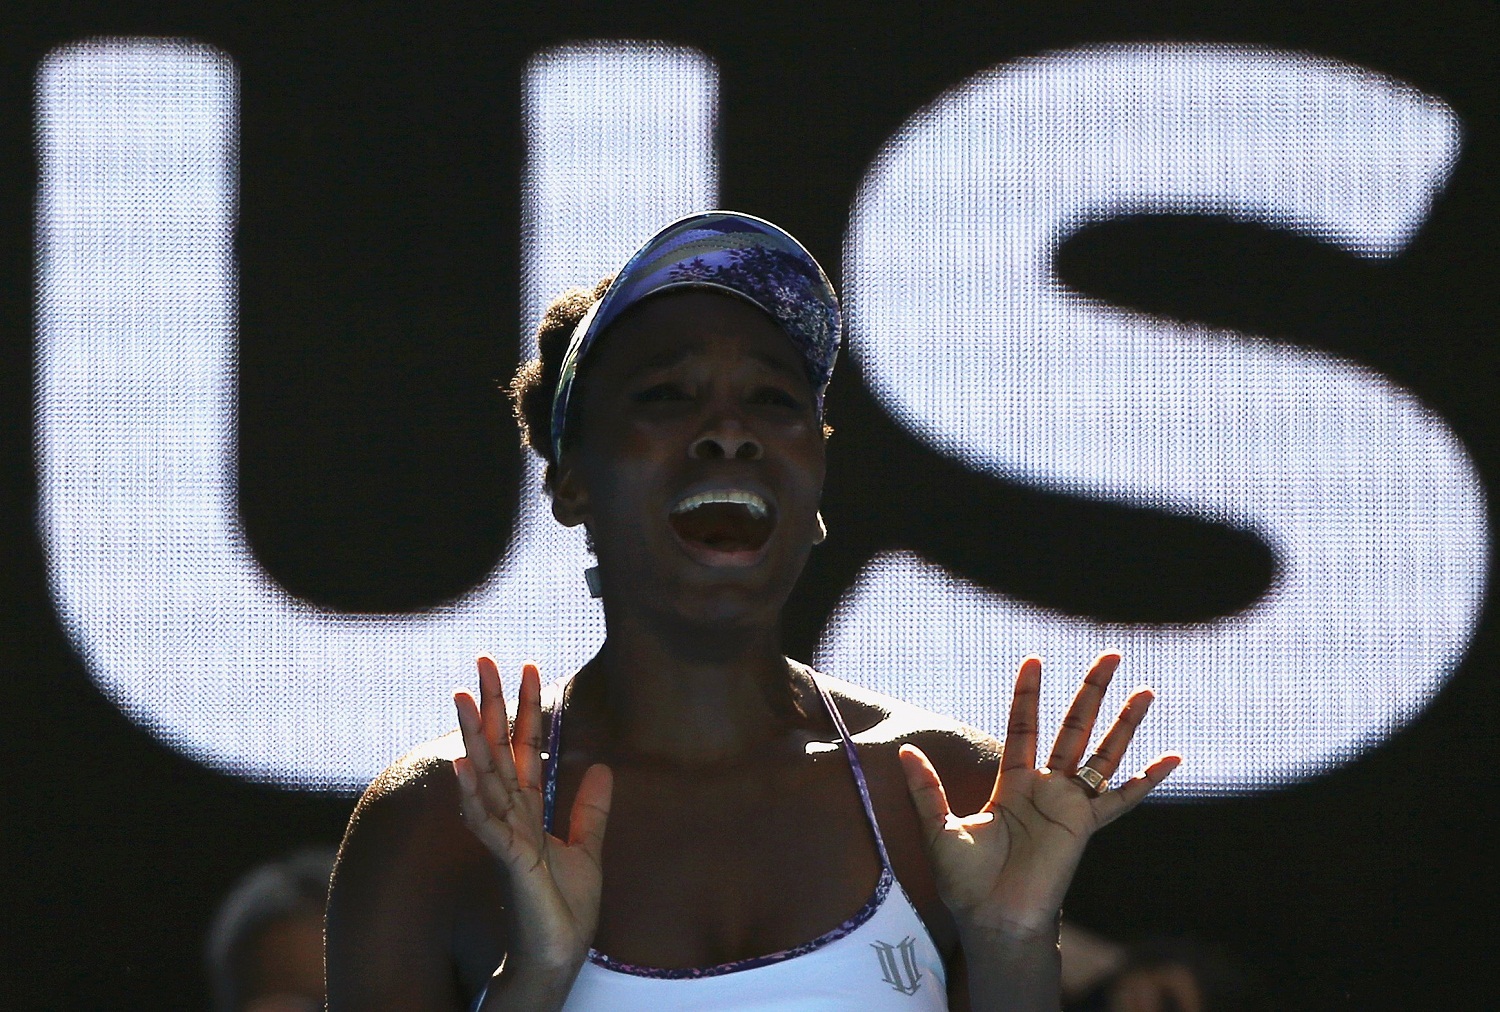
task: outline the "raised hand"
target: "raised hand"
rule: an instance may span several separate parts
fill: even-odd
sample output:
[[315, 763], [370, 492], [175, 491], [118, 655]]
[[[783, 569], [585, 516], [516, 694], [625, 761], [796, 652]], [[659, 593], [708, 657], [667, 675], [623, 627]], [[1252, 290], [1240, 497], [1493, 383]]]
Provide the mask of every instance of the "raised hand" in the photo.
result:
[[[1121, 657], [1108, 651], [1095, 661], [1072, 703], [1045, 767], [1036, 768], [1041, 660], [1031, 656], [1022, 663], [1017, 676], [1001, 764], [990, 799], [977, 813], [963, 817], [952, 813], [941, 780], [924, 753], [912, 745], [903, 746], [900, 753], [909, 789], [921, 819], [940, 894], [963, 928], [1018, 935], [1054, 933], [1061, 904], [1088, 839], [1096, 831], [1134, 807], [1182, 761], [1177, 755], [1164, 755], [1116, 789], [1098, 793], [1077, 775], [1107, 688]], [[1104, 778], [1112, 777], [1153, 699], [1150, 689], [1134, 691], [1087, 765]]]
[[462, 818], [506, 871], [512, 899], [507, 962], [508, 972], [517, 964], [542, 974], [573, 974], [584, 960], [596, 930], [602, 883], [602, 844], [611, 801], [612, 777], [608, 767], [595, 764], [585, 773], [573, 804], [566, 841], [543, 829], [543, 743], [539, 671], [532, 663], [523, 666], [514, 736], [510, 731], [498, 668], [489, 657], [480, 657], [477, 662], [480, 684], [480, 703], [465, 691], [454, 695], [466, 755], [452, 761], [460, 787]]

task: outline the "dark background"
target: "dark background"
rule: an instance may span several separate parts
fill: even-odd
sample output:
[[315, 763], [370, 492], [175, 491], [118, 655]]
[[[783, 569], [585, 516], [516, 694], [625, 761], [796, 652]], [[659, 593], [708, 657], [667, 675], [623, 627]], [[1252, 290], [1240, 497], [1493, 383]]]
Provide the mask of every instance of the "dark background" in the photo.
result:
[[[1094, 227], [1065, 248], [1061, 268], [1072, 285], [1119, 302], [1320, 347], [1367, 363], [1420, 394], [1464, 439], [1491, 487], [1499, 470], [1496, 397], [1496, 7], [1491, 3], [1313, 5], [1000, 3], [551, 4], [546, 11], [436, 0], [407, 4], [121, 3], [8, 5], [0, 15], [0, 724], [5, 752], [3, 1005], [16, 1008], [205, 1007], [200, 942], [218, 896], [250, 865], [308, 841], [336, 841], [353, 800], [277, 791], [214, 774], [154, 743], [95, 691], [52, 614], [32, 519], [36, 480], [31, 449], [31, 216], [35, 177], [30, 94], [37, 60], [52, 46], [98, 33], [190, 36], [227, 50], [242, 70], [241, 311], [241, 506], [259, 558], [294, 593], [344, 610], [413, 610], [462, 592], [491, 568], [504, 546], [519, 464], [514, 427], [493, 383], [514, 369], [517, 344], [521, 70], [536, 49], [575, 37], [658, 38], [700, 46], [721, 67], [721, 204], [772, 218], [803, 239], [834, 273], [855, 186], [879, 147], [913, 111], [970, 74], [1016, 56], [1093, 41], [1215, 40], [1302, 49], [1392, 74], [1451, 103], [1466, 126], [1457, 173], [1416, 241], [1394, 261], [1363, 262], [1306, 241], [1216, 220], [1149, 218]], [[1124, 939], [1186, 931], [1238, 953], [1262, 976], [1271, 1008], [1450, 1008], [1486, 1006], [1495, 973], [1489, 838], [1496, 825], [1497, 631], [1486, 616], [1464, 666], [1421, 718], [1357, 764], [1291, 790], [1242, 800], [1151, 806], [1112, 828], [1092, 846], [1068, 904], [1073, 919]], [[1267, 588], [1273, 562], [1262, 544], [1222, 528], [1026, 490], [966, 473], [918, 445], [882, 413], [846, 361], [829, 398], [835, 434], [826, 515], [836, 536], [817, 553], [788, 619], [788, 652], [808, 656], [827, 611], [873, 551], [903, 545], [994, 587], [1078, 613], [1134, 621], [1184, 621], [1236, 610]]]

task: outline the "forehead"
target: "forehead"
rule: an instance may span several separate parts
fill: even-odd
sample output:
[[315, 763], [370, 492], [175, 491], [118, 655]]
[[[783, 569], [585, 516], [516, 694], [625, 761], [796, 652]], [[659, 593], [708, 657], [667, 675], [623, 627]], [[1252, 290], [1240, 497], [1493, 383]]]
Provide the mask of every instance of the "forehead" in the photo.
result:
[[726, 292], [702, 287], [667, 291], [647, 297], [626, 311], [600, 338], [595, 369], [618, 374], [698, 356], [733, 358], [748, 357], [806, 379], [802, 356], [783, 329], [770, 315], [749, 301]]

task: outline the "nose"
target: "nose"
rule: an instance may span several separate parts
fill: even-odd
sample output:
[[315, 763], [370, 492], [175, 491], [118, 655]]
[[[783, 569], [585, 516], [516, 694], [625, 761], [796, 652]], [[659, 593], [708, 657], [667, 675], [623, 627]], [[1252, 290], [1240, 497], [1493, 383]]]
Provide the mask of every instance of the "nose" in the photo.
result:
[[763, 456], [763, 446], [752, 434], [737, 422], [726, 420], [717, 424], [710, 430], [693, 441], [689, 448], [689, 456], [698, 460], [757, 460]]

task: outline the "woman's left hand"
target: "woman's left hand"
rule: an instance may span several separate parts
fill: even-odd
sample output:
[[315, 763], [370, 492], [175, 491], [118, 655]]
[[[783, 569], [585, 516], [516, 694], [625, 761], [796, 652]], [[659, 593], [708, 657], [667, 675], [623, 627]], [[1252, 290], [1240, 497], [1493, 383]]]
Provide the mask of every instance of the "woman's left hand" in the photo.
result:
[[[1000, 768], [989, 801], [973, 816], [954, 815], [938, 774], [920, 748], [905, 744], [899, 752], [913, 800], [921, 820], [940, 895], [964, 930], [973, 929], [1019, 936], [1055, 933], [1062, 902], [1090, 835], [1134, 807], [1181, 763], [1179, 755], [1164, 755], [1121, 786], [1099, 794], [1077, 777], [1105, 692], [1120, 661], [1120, 654], [1107, 651], [1094, 662], [1066, 715], [1045, 768], [1036, 768], [1041, 660], [1028, 656], [1018, 672]], [[1149, 688], [1133, 692], [1087, 765], [1106, 778], [1113, 775], [1154, 697]]]

